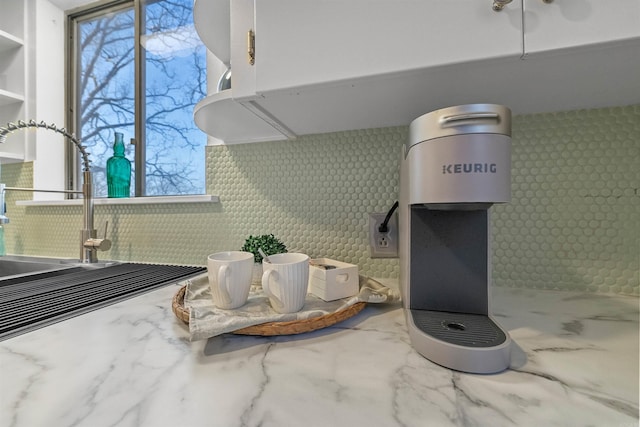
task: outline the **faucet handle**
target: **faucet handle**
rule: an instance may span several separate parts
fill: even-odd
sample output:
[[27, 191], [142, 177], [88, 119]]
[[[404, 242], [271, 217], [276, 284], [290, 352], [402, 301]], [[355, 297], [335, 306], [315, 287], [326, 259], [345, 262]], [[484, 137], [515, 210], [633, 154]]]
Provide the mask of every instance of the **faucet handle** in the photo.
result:
[[83, 245], [86, 249], [89, 249], [105, 251], [109, 250], [111, 247], [111, 241], [108, 239], [90, 238], [85, 241]]
[[105, 224], [104, 238], [100, 239], [101, 238], [90, 238], [86, 240], [82, 245], [87, 249], [106, 251], [110, 249], [112, 244], [110, 240], [106, 238], [107, 234], [108, 224], [108, 220]]

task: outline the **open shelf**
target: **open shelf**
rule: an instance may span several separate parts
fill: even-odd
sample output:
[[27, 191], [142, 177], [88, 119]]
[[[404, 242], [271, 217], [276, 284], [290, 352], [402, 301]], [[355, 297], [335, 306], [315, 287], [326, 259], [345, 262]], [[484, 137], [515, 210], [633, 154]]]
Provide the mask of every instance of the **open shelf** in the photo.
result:
[[4, 31], [0, 30], [0, 52], [5, 52], [5, 51], [21, 47], [24, 45], [24, 41], [17, 37]]

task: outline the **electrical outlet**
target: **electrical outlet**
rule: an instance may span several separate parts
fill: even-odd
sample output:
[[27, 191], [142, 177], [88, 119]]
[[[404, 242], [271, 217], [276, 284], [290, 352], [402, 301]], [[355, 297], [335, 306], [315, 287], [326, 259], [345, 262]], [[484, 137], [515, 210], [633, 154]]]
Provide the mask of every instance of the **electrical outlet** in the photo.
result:
[[384, 221], [386, 217], [387, 213], [371, 213], [369, 216], [369, 237], [371, 258], [398, 258], [398, 222], [397, 213], [392, 215], [387, 224], [388, 231], [383, 233], [379, 231], [379, 227]]

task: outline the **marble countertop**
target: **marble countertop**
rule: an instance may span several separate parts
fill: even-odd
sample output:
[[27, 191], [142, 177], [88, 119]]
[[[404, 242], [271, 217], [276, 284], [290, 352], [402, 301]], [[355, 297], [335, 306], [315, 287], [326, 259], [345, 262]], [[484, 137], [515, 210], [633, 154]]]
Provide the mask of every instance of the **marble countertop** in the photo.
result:
[[0, 343], [0, 425], [5, 427], [118, 426], [152, 427], [317, 426], [593, 426], [638, 427], [639, 331], [638, 298], [576, 293], [494, 288], [493, 313], [514, 340], [511, 369], [495, 375], [475, 375], [451, 371], [430, 362], [411, 349], [401, 306], [368, 305], [359, 315], [327, 329], [290, 337], [258, 337], [227, 335], [190, 343], [186, 327], [175, 318], [169, 306], [178, 286], [170, 286]]

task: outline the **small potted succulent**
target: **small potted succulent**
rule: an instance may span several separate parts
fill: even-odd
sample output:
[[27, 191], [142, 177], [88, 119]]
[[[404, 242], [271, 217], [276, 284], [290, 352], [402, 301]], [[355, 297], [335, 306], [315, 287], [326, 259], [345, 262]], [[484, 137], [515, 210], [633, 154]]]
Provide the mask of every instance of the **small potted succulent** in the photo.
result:
[[284, 243], [277, 238], [272, 233], [267, 235], [253, 236], [251, 235], [246, 239], [241, 249], [242, 251], [254, 253], [254, 263], [253, 284], [256, 285], [261, 284], [261, 278], [263, 270], [262, 267], [262, 257], [258, 250], [260, 248], [267, 256], [282, 253], [286, 253], [287, 249]]

